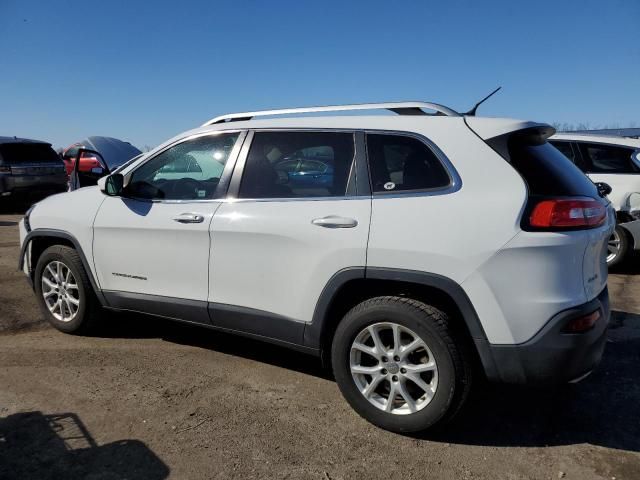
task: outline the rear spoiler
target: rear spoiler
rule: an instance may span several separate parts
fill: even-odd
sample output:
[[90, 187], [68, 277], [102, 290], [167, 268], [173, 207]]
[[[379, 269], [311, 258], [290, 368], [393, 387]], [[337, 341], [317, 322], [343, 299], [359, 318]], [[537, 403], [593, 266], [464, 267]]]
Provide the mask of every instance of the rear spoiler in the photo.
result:
[[467, 126], [472, 131], [499, 154], [509, 162], [509, 155], [508, 142], [514, 139], [532, 145], [540, 145], [546, 142], [556, 131], [552, 126], [543, 123], [523, 121], [508, 119], [498, 119], [482, 117], [465, 117], [464, 119]]

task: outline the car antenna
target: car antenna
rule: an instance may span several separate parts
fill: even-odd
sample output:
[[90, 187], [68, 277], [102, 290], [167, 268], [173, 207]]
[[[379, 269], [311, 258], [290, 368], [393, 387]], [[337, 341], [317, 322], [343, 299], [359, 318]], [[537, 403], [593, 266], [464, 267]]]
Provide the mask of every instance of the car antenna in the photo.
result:
[[467, 112], [462, 114], [465, 116], [475, 116], [477, 111], [478, 107], [492, 96], [499, 91], [502, 87], [498, 87], [488, 95], [481, 100], [477, 103], [476, 103], [474, 107]]

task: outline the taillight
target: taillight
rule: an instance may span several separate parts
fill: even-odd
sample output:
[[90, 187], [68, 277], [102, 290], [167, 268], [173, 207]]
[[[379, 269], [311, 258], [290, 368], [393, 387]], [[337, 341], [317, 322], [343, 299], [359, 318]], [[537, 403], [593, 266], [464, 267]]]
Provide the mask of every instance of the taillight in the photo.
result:
[[531, 227], [544, 229], [569, 228], [578, 228], [582, 227], [591, 228], [599, 226], [605, 222], [607, 215], [606, 207], [599, 201], [586, 197], [575, 197], [573, 198], [564, 198], [548, 199], [540, 201], [535, 205], [530, 215], [530, 223]]
[[601, 317], [601, 313], [599, 309], [587, 315], [581, 317], [575, 318], [568, 322], [564, 329], [563, 328], [563, 333], [583, 333], [592, 329], [597, 322]]
[[11, 173], [11, 167], [7, 165], [6, 166], [0, 165], [0, 173]]

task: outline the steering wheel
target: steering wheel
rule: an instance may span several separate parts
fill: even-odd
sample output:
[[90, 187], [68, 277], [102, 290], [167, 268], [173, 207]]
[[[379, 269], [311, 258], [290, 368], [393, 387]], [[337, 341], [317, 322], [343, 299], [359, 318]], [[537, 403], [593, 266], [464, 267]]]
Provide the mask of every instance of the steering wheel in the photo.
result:
[[170, 198], [175, 199], [195, 199], [199, 198], [197, 194], [197, 190], [203, 190], [200, 182], [194, 179], [190, 178], [182, 178], [172, 182], [171, 189], [171, 194]]

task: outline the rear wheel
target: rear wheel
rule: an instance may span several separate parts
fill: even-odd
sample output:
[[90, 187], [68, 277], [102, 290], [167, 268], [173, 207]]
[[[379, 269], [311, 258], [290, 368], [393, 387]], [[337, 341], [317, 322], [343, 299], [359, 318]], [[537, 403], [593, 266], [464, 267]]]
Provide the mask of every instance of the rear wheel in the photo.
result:
[[629, 243], [627, 235], [624, 229], [617, 225], [614, 231], [608, 241], [607, 259], [606, 260], [609, 267], [617, 265], [623, 260], [628, 252]]
[[468, 394], [471, 382], [471, 371], [465, 354], [455, 343], [448, 316], [444, 312], [418, 301], [402, 297], [378, 297], [366, 301], [353, 308], [344, 318], [336, 330], [332, 348], [332, 363], [336, 380], [343, 394], [352, 407], [365, 419], [385, 429], [397, 432], [412, 432], [424, 430], [450, 418], [458, 411]]
[[34, 284], [37, 297], [45, 316], [51, 325], [61, 331], [68, 333], [87, 333], [97, 324], [99, 315], [101, 310], [79, 256], [74, 249], [66, 246], [57, 245], [47, 248], [41, 255], [36, 266]]

